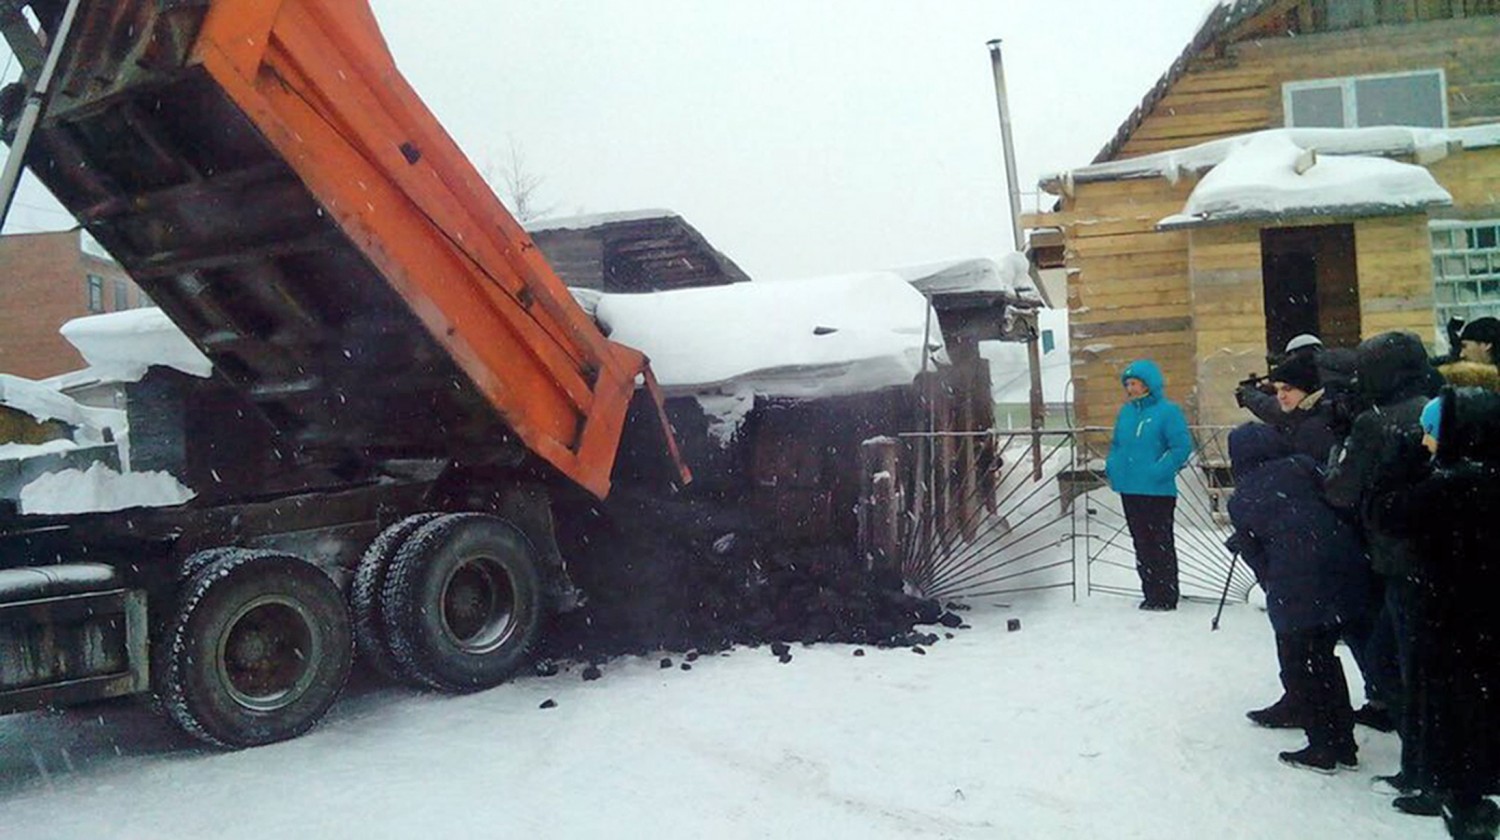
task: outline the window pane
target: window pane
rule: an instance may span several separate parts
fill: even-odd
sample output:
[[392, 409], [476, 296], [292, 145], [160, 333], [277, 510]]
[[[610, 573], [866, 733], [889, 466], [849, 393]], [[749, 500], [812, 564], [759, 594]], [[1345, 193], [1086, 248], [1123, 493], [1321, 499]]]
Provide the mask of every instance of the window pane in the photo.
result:
[[1341, 89], [1336, 86], [1303, 88], [1291, 91], [1290, 96], [1292, 111], [1289, 121], [1290, 125], [1298, 127], [1326, 127], [1339, 128], [1344, 127], [1343, 112], [1343, 95]]
[[1355, 80], [1356, 117], [1358, 126], [1396, 125], [1434, 127], [1443, 127], [1443, 92], [1440, 76], [1436, 72], [1411, 75]]
[[94, 313], [100, 313], [104, 311], [104, 298], [103, 279], [90, 274], [87, 278], [87, 310]]
[[1495, 248], [1497, 243], [1496, 227], [1486, 226], [1474, 229], [1474, 247], [1483, 248]]

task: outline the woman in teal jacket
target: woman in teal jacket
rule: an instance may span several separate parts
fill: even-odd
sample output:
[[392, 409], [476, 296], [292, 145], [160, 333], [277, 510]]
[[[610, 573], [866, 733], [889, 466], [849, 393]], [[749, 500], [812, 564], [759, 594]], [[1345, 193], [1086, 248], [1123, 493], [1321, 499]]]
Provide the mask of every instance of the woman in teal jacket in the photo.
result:
[[1144, 599], [1140, 608], [1150, 610], [1175, 610], [1179, 596], [1178, 563], [1173, 532], [1177, 491], [1176, 476], [1191, 456], [1193, 445], [1185, 418], [1179, 407], [1165, 398], [1163, 376], [1158, 366], [1150, 360], [1138, 360], [1129, 364], [1120, 375], [1128, 397], [1117, 416], [1105, 471], [1112, 489], [1119, 493], [1135, 550]]

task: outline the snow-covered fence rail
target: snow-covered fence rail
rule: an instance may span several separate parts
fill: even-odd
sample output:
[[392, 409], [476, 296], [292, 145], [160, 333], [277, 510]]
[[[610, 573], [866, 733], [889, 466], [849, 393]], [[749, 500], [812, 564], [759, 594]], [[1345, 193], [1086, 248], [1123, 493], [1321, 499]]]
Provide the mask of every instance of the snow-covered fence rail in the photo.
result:
[[[912, 462], [910, 504], [904, 515], [901, 572], [908, 587], [934, 598], [972, 598], [1035, 590], [1071, 589], [1073, 594], [1139, 594], [1134, 551], [1118, 496], [1109, 489], [1102, 474], [1110, 431], [1094, 427], [1036, 431], [995, 431], [975, 433], [916, 433], [903, 435]], [[1232, 564], [1224, 542], [1230, 531], [1225, 507], [1232, 485], [1225, 441], [1227, 427], [1193, 427], [1194, 455], [1179, 477], [1175, 532], [1181, 587], [1184, 598], [1218, 599]], [[972, 475], [943, 474], [939, 449], [977, 438], [996, 456]], [[1254, 582], [1242, 564], [1231, 581], [1230, 596], [1244, 600]]]

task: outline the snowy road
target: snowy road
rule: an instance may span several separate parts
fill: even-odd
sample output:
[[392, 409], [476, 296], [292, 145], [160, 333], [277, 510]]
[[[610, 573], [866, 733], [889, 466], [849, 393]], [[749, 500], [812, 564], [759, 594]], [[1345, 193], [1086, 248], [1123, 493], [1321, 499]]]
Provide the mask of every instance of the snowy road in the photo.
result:
[[[317, 730], [293, 742], [222, 755], [197, 749], [137, 707], [0, 718], [0, 838], [504, 838], [1073, 838], [1413, 838], [1445, 836], [1438, 821], [1400, 815], [1366, 786], [1370, 774], [1395, 769], [1395, 737], [1360, 728], [1362, 770], [1326, 777], [1280, 766], [1274, 753], [1302, 745], [1301, 733], [1256, 730], [1242, 713], [1278, 696], [1272, 640], [1263, 612], [1231, 605], [1219, 633], [1208, 632], [1212, 606], [1188, 603], [1176, 614], [1145, 614], [1123, 599], [1098, 596], [1078, 605], [1052, 595], [1014, 602], [1009, 610], [978, 604], [969, 629], [920, 656], [904, 649], [853, 656], [850, 646], [793, 647], [794, 661], [783, 666], [763, 647], [698, 660], [690, 672], [660, 669], [656, 658], [616, 660], [599, 681], [584, 683], [575, 672], [525, 680], [478, 695], [441, 698], [385, 687], [355, 686]], [[1021, 632], [1006, 632], [1005, 618], [1022, 620]]]

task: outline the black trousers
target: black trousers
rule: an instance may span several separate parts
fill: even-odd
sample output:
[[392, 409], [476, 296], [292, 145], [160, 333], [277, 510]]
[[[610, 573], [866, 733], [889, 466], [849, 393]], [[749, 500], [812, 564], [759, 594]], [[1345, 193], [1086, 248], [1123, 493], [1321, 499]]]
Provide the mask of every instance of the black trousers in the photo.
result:
[[1343, 667], [1335, 652], [1335, 645], [1343, 631], [1338, 623], [1276, 635], [1276, 641], [1282, 681], [1287, 697], [1307, 714], [1306, 732], [1310, 746], [1333, 749], [1342, 749], [1353, 745], [1353, 714]]
[[1175, 606], [1179, 599], [1178, 561], [1173, 530], [1176, 498], [1172, 496], [1160, 496], [1121, 494], [1121, 501], [1136, 554], [1137, 568], [1145, 601], [1149, 604]]

